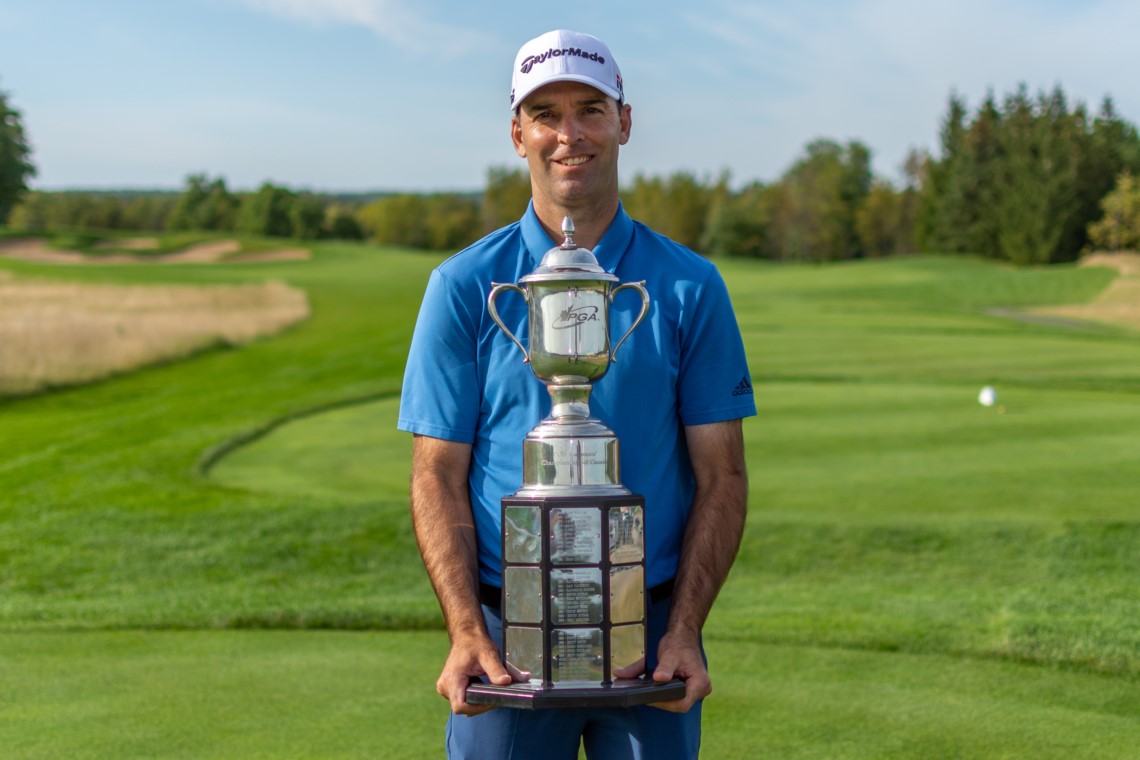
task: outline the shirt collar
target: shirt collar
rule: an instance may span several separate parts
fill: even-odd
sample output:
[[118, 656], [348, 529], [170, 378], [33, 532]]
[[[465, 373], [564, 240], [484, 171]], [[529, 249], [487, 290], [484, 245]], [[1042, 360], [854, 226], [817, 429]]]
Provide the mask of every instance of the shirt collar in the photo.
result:
[[[632, 240], [634, 228], [632, 219], [627, 215], [620, 201], [616, 215], [600, 241], [592, 251], [600, 266], [608, 272], [614, 273]], [[535, 212], [531, 201], [521, 221], [521, 227], [524, 244], [531, 259], [532, 270], [538, 266], [546, 252], [560, 243], [555, 243], [546, 232]]]

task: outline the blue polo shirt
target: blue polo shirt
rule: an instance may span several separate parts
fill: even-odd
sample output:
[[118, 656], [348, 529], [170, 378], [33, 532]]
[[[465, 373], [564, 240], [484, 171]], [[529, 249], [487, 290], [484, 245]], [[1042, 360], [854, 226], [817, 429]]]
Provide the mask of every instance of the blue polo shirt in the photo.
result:
[[[591, 413], [614, 431], [619, 440], [621, 483], [646, 499], [647, 585], [653, 587], [674, 577], [694, 488], [683, 427], [753, 416], [756, 412], [742, 341], [724, 282], [711, 262], [632, 220], [621, 208], [593, 253], [601, 266], [624, 282], [645, 280], [651, 303], [647, 316], [621, 348], [606, 375], [596, 382], [590, 400]], [[538, 266], [544, 254], [554, 246], [531, 207], [519, 222], [499, 230], [446, 260], [432, 273], [416, 324], [404, 378], [398, 425], [400, 430], [473, 445], [469, 487], [477, 532], [480, 581], [501, 587], [501, 500], [522, 486], [522, 440], [550, 411], [550, 395], [524, 362], [521, 352], [490, 318], [486, 300], [493, 281], [515, 283]], [[616, 343], [640, 312], [641, 296], [634, 290], [619, 292], [610, 311], [612, 341]], [[520, 295], [506, 290], [496, 298], [501, 319], [527, 345], [527, 307]]]

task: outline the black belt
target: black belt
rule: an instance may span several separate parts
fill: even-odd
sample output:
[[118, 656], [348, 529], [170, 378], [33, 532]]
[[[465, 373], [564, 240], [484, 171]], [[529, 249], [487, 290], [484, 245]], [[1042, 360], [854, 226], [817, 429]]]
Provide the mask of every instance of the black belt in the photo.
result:
[[[481, 604], [494, 608], [501, 608], [502, 589], [483, 583], [479, 583], [479, 597]], [[649, 600], [655, 604], [670, 598], [674, 589], [674, 578], [648, 589]]]

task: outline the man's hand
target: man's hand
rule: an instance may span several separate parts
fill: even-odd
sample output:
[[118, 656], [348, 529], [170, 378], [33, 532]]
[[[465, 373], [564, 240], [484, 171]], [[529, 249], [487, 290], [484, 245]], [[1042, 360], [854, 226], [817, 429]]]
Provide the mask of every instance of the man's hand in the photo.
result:
[[490, 706], [473, 705], [466, 703], [465, 692], [472, 679], [485, 675], [493, 685], [510, 685], [512, 677], [502, 665], [498, 650], [487, 635], [470, 634], [454, 641], [436, 686], [438, 693], [450, 702], [452, 713], [471, 716], [494, 709]]
[[467, 476], [471, 453], [470, 445], [416, 435], [413, 445], [413, 469], [411, 487], [411, 512], [418, 545], [446, 622], [452, 647], [436, 684], [437, 692], [448, 700], [455, 714], [473, 715], [485, 712], [489, 707], [468, 704], [464, 695], [471, 679], [486, 675], [494, 685], [508, 685], [512, 679], [500, 662], [499, 652], [487, 632], [478, 596], [477, 545], [474, 522], [467, 490]]
[[655, 682], [665, 683], [676, 677], [684, 681], [686, 693], [683, 699], [655, 703], [651, 706], [672, 712], [685, 713], [700, 700], [709, 695], [712, 690], [711, 681], [696, 637], [682, 636], [668, 632], [659, 643], [658, 652], [658, 665], [652, 676]]

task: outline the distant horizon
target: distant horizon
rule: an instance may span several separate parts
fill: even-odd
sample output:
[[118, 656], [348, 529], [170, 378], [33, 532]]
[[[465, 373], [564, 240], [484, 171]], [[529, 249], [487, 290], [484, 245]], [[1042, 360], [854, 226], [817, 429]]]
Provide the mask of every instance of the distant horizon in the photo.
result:
[[621, 4], [583, 0], [572, 8], [539, 6], [525, 14], [444, 0], [175, 0], [157, 5], [136, 0], [53, 0], [0, 8], [0, 89], [21, 113], [39, 173], [31, 186], [49, 192], [76, 189], [177, 189], [188, 174], [205, 172], [242, 191], [267, 181], [293, 188], [337, 188], [314, 192], [468, 192], [483, 185], [488, 167], [524, 167], [508, 140], [510, 66], [521, 43], [549, 29], [569, 26], [605, 39], [621, 67], [633, 116], [633, 134], [621, 157], [621, 179], [687, 172], [703, 179], [730, 170], [732, 186], [776, 181], [815, 139], [859, 140], [872, 151], [874, 174], [898, 184], [902, 161], [913, 147], [938, 155], [938, 133], [952, 91], [974, 109], [991, 90], [999, 99], [1024, 83], [1032, 95], [1061, 85], [1071, 103], [1081, 101], [1094, 114], [1109, 95], [1123, 120], [1140, 122], [1140, 91], [1132, 81], [1140, 61], [1132, 36], [1140, 24], [1140, 4], [1111, 0], [1083, 3], [964, 0], [917, 5], [898, 0], [834, 0], [810, 6], [713, 0], [698, 9], [675, 0]]

